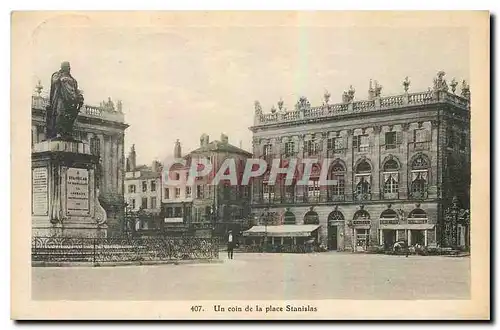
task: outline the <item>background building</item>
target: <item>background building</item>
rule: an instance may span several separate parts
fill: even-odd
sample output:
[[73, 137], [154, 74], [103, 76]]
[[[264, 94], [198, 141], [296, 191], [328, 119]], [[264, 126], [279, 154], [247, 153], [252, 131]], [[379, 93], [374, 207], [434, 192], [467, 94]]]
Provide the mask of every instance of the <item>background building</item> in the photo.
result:
[[[265, 175], [254, 182], [252, 192], [252, 208], [258, 219], [283, 224], [320, 224], [319, 241], [330, 249], [363, 250], [375, 245], [391, 245], [397, 240], [404, 238], [411, 244], [452, 246], [464, 244], [460, 236], [467, 236], [467, 230], [445, 220], [444, 214], [455, 196], [464, 209], [469, 208], [470, 181], [470, 88], [463, 80], [460, 95], [456, 94], [458, 84], [454, 79], [448, 84], [444, 78], [444, 72], [439, 72], [432, 88], [425, 92], [409, 93], [410, 80], [403, 81], [404, 94], [382, 98], [380, 85], [370, 83], [367, 100], [355, 101], [353, 87], [343, 93], [343, 103], [329, 104], [330, 93], [325, 92], [323, 105], [312, 107], [305, 97], [299, 99], [293, 111], [286, 110], [282, 101], [278, 102], [278, 110], [273, 106], [270, 113], [263, 113], [260, 103], [255, 103], [255, 121], [252, 127], [254, 156], [268, 159], [281, 158], [284, 164], [290, 158], [319, 158], [307, 186], [285, 186], [282, 181], [273, 186], [267, 184]], [[337, 181], [333, 186], [321, 186], [318, 179], [322, 162], [326, 158], [332, 159], [328, 172], [329, 179]]]
[[[136, 230], [144, 230], [156, 228], [160, 213], [161, 205], [161, 164], [157, 161], [153, 161], [152, 166], [140, 165], [136, 165], [136, 155], [135, 146], [133, 145], [127, 158], [125, 178], [125, 199], [127, 216], [131, 216], [136, 219], [134, 225]], [[136, 214], [142, 215], [139, 217], [135, 217]]]
[[[81, 109], [75, 125], [74, 138], [88, 143], [93, 154], [99, 156], [98, 176], [99, 200], [107, 212], [108, 226], [108, 235], [112, 236], [120, 232], [120, 224], [123, 217], [124, 205], [123, 197], [124, 187], [124, 131], [129, 126], [125, 123], [121, 100], [117, 102], [116, 107], [109, 97], [107, 101], [103, 102], [98, 106], [84, 105]], [[45, 140], [46, 127], [45, 122], [48, 98], [42, 95], [43, 86], [39, 82], [35, 89], [36, 93], [32, 97], [32, 126], [31, 130], [32, 136], [31, 142], [32, 146], [37, 143]]]
[[[162, 200], [162, 230], [172, 235], [181, 234], [187, 234], [193, 230], [192, 222], [193, 214], [192, 208], [193, 198], [193, 190], [195, 184], [188, 185], [187, 180], [190, 167], [189, 156], [185, 156], [186, 162], [186, 166], [179, 164], [172, 165], [169, 170], [169, 175], [171, 179], [177, 181], [176, 185], [162, 177], [162, 184], [163, 189]], [[178, 159], [183, 158], [182, 153], [181, 143], [177, 140], [174, 147], [174, 158]], [[167, 174], [163, 172], [163, 177]]]
[[209, 142], [209, 135], [203, 134], [200, 139], [200, 147], [188, 154], [189, 163], [194, 162], [203, 163], [203, 159], [209, 160], [212, 165], [212, 174], [205, 176], [196, 178], [192, 192], [193, 199], [192, 212], [192, 222], [199, 224], [208, 223], [213, 226], [216, 235], [223, 235], [230, 229], [237, 231], [247, 223], [250, 212], [250, 190], [249, 186], [231, 185], [227, 182], [221, 182], [217, 186], [209, 185], [214, 176], [219, 170], [226, 159], [234, 159], [238, 173], [237, 178], [241, 177], [247, 159], [253, 155], [249, 152], [230, 144], [227, 136], [222, 133], [220, 141], [216, 140]]

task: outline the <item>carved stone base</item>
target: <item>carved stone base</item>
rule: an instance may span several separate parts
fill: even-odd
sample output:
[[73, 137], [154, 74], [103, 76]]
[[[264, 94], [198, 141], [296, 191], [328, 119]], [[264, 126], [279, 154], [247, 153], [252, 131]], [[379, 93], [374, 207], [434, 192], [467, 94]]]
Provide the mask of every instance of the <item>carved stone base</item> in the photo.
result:
[[32, 156], [32, 236], [67, 237], [107, 237], [106, 213], [100, 204], [98, 198], [99, 192], [96, 186], [95, 171], [98, 157], [91, 155], [88, 144], [78, 141], [66, 141], [58, 139], [44, 141], [34, 146]]

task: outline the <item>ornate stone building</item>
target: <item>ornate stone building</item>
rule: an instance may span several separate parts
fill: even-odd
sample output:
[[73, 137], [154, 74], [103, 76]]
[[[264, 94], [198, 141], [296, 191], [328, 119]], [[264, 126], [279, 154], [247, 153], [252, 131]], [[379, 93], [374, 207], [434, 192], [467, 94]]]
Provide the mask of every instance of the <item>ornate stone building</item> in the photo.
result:
[[[468, 84], [463, 80], [459, 96], [455, 79], [448, 84], [444, 78], [444, 72], [438, 72], [433, 88], [423, 92], [409, 93], [410, 82], [407, 77], [403, 82], [404, 94], [392, 96], [381, 96], [382, 85], [370, 83], [367, 100], [354, 100], [355, 90], [351, 87], [343, 94], [341, 104], [329, 104], [330, 94], [325, 92], [323, 106], [312, 106], [305, 97], [300, 98], [293, 111], [286, 110], [282, 101], [268, 113], [263, 113], [260, 103], [255, 102], [255, 119], [252, 128], [254, 157], [262, 157], [269, 162], [278, 157], [284, 163], [291, 158], [316, 158], [319, 162], [313, 166], [311, 177], [307, 186], [286, 186], [282, 180], [273, 185], [268, 184], [266, 175], [254, 181], [252, 192], [252, 209], [259, 219], [273, 218], [284, 224], [319, 224], [319, 242], [333, 250], [365, 250], [371, 246], [388, 246], [403, 238], [411, 244], [455, 246], [466, 240], [457, 237], [468, 235], [463, 227], [447, 223], [444, 214], [456, 195], [463, 208], [469, 209], [470, 178], [470, 93]], [[324, 158], [331, 160], [328, 170], [328, 179], [335, 180], [334, 185], [322, 186], [318, 179]]]
[[[129, 124], [125, 123], [121, 100], [117, 102], [116, 107], [110, 98], [99, 106], [84, 105], [81, 109], [75, 125], [75, 139], [89, 143], [92, 153], [99, 156], [99, 168], [98, 185], [100, 193], [100, 200], [107, 213], [108, 219], [108, 235], [114, 235], [120, 231], [120, 220], [123, 216], [124, 206], [123, 198], [124, 186], [124, 133]], [[32, 126], [31, 131], [32, 135], [31, 144], [33, 145], [44, 140], [46, 130], [45, 125], [46, 107], [49, 99], [41, 94], [43, 88], [39, 82], [35, 89], [36, 93], [32, 97]]]

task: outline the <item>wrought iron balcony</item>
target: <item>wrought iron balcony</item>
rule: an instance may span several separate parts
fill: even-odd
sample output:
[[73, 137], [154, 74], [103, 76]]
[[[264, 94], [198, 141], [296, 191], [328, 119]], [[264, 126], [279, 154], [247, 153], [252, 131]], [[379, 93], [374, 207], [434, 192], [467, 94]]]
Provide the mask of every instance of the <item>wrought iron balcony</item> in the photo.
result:
[[353, 196], [354, 200], [356, 201], [371, 200], [372, 196], [371, 197], [371, 193], [354, 193]]

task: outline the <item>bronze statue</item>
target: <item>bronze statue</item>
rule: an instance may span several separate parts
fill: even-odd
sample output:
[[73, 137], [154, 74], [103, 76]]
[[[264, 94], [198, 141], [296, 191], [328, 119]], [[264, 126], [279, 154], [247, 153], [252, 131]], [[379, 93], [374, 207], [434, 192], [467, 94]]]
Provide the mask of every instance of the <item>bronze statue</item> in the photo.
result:
[[74, 123], [83, 104], [84, 99], [82, 94], [78, 87], [77, 81], [70, 74], [70, 62], [62, 62], [60, 70], [54, 73], [51, 78], [50, 96], [49, 103], [47, 107], [46, 120], [46, 139], [60, 138], [66, 140], [73, 140], [72, 136]]

